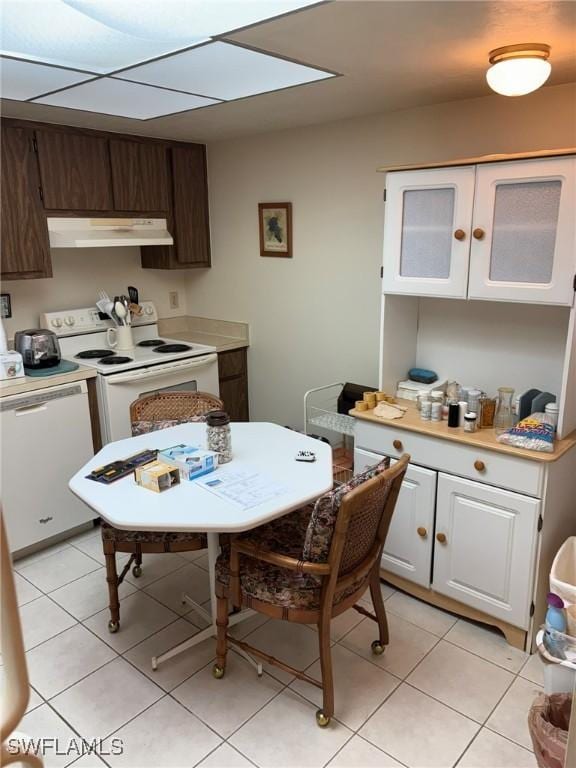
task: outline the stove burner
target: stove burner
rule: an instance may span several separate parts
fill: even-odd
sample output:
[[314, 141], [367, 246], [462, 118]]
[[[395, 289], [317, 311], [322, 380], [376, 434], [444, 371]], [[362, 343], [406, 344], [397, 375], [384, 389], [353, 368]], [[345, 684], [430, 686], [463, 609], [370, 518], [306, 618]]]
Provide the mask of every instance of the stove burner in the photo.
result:
[[104, 358], [100, 360], [100, 364], [105, 365], [117, 365], [132, 362], [132, 358], [125, 356], [114, 355], [110, 356]]
[[88, 350], [82, 351], [75, 355], [76, 358], [83, 359], [89, 359], [106, 358], [111, 356], [115, 354], [111, 349], [103, 350], [95, 349], [93, 350]]
[[172, 353], [183, 352], [192, 349], [189, 345], [183, 344], [164, 344], [155, 348], [154, 351], [160, 353]]
[[164, 344], [165, 343], [163, 340], [159, 339], [148, 339], [150, 340], [145, 340], [138, 343], [137, 346], [140, 347], [157, 347]]

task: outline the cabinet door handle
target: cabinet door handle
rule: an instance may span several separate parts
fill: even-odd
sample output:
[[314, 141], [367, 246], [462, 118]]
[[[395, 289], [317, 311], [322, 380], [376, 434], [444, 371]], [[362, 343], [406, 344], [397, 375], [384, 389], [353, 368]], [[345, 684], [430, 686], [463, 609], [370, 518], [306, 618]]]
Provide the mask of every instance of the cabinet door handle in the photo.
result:
[[443, 533], [437, 533], [436, 536], [437, 541], [442, 544], [445, 544], [447, 540], [447, 538], [445, 534]]
[[485, 232], [482, 228], [478, 227], [473, 230], [473, 237], [478, 240], [482, 240], [485, 236]]
[[480, 460], [476, 460], [474, 463], [474, 468], [479, 472], [483, 472], [486, 470], [486, 466], [484, 462]]
[[38, 519], [41, 524], [45, 524], [53, 520], [53, 518], [52, 516], [48, 516], [48, 517]]
[[418, 535], [422, 538], [426, 538], [427, 536], [427, 529], [424, 527], [421, 526], [417, 528], [417, 531]]
[[466, 234], [464, 230], [460, 229], [456, 229], [454, 233], [454, 238], [459, 241], [461, 241], [465, 239]]
[[403, 450], [403, 444], [401, 440], [395, 439], [393, 442], [393, 446], [396, 450], [400, 451]]

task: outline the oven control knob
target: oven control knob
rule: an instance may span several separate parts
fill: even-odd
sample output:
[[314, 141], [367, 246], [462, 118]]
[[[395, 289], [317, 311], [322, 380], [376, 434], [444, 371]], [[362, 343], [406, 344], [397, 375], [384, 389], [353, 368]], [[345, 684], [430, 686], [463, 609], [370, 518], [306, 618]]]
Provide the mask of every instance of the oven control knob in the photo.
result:
[[73, 326], [75, 322], [75, 320], [73, 316], [67, 316], [64, 321], [67, 326]]
[[51, 320], [51, 325], [56, 328], [60, 328], [62, 325], [62, 321], [59, 319], [61, 318], [55, 318]]
[[150, 306], [146, 306], [144, 312], [145, 310], [145, 314], [150, 315], [154, 314], [153, 313], [153, 308]]

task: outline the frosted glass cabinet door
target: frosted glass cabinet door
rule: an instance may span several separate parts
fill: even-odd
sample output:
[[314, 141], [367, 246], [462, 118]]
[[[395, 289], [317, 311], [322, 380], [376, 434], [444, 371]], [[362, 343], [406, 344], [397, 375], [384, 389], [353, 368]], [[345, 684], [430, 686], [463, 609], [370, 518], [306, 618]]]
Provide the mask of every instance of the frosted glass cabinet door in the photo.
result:
[[386, 199], [383, 266], [383, 292], [462, 298], [466, 297], [474, 186], [474, 166], [388, 173], [386, 183]]
[[576, 268], [575, 242], [576, 178], [576, 158], [559, 158], [499, 164], [488, 164], [477, 167], [472, 243], [471, 247], [469, 297], [572, 306], [574, 294], [573, 279]]

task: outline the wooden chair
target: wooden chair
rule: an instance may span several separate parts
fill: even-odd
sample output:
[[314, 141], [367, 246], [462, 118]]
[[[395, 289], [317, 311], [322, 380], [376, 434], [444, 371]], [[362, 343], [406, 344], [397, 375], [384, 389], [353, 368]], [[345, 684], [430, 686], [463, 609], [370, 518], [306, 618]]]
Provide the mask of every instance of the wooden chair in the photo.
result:
[[[142, 572], [142, 555], [150, 553], [171, 552], [185, 552], [201, 550], [207, 546], [205, 534], [195, 533], [154, 532], [146, 531], [126, 531], [117, 529], [102, 520], [101, 530], [104, 556], [105, 554], [109, 598], [110, 620], [107, 627], [111, 633], [117, 632], [120, 626], [120, 611], [118, 589], [132, 565], [132, 574], [138, 578]], [[144, 396], [130, 404], [130, 414], [133, 436], [193, 421], [204, 421], [206, 413], [212, 410], [224, 408], [222, 401], [211, 394], [200, 392], [175, 391], [158, 393]], [[130, 553], [130, 557], [120, 574], [117, 573], [116, 552]]]
[[[390, 469], [388, 459], [352, 479], [348, 484], [320, 498], [313, 507], [301, 509], [234, 539], [229, 554], [221, 554], [216, 565], [217, 621], [217, 656], [213, 674], [217, 679], [224, 676], [229, 643], [322, 689], [323, 705], [316, 715], [318, 726], [326, 727], [334, 713], [334, 692], [330, 644], [330, 620], [352, 607], [378, 624], [378, 637], [371, 645], [373, 653], [381, 654], [389, 641], [386, 615], [380, 588], [379, 570], [383, 547], [409, 458], [406, 454]], [[317, 625], [320, 649], [321, 681], [227, 634], [229, 600], [236, 610], [243, 605], [272, 618]], [[369, 587], [376, 615], [356, 603]]]

